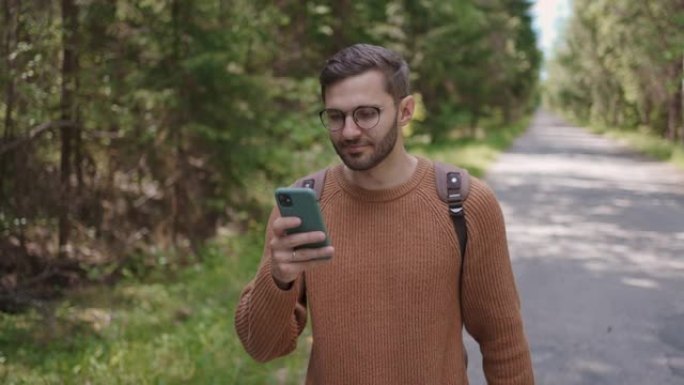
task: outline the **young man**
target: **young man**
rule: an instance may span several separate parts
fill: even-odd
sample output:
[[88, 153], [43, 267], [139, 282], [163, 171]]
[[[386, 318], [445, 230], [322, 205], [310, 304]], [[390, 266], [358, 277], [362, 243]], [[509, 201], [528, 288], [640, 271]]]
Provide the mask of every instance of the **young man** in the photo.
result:
[[[497, 201], [490, 189], [477, 178], [471, 178], [469, 198], [464, 203], [468, 233], [466, 257], [462, 276], [459, 243], [445, 203], [438, 198], [433, 163], [407, 153], [400, 131], [411, 120], [415, 104], [409, 90], [409, 71], [406, 62], [397, 54], [382, 47], [358, 44], [342, 50], [329, 59], [320, 76], [322, 98], [326, 108], [320, 114], [342, 163], [328, 170], [320, 202], [333, 246], [293, 251], [297, 246], [324, 240], [324, 234], [315, 232], [287, 236], [286, 230], [300, 225], [297, 217], [281, 217], [276, 208], [269, 219], [264, 254], [256, 276], [243, 291], [236, 312], [236, 330], [248, 354], [262, 362], [291, 353], [307, 321], [307, 308], [312, 321], [313, 340], [306, 385], [436, 385], [467, 384], [465, 352], [462, 341], [462, 326], [480, 343], [485, 374], [490, 385], [534, 384], [529, 350], [523, 330], [519, 303], [507, 247], [503, 217]], [[332, 255], [331, 259], [316, 259]]]

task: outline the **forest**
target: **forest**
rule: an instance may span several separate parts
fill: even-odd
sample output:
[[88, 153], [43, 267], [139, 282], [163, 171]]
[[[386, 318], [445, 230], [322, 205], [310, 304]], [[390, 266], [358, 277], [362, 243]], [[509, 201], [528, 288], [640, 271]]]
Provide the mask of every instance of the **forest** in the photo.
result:
[[545, 85], [548, 104], [558, 110], [564, 111], [575, 119], [593, 125], [614, 127], [651, 133], [673, 143], [684, 145], [684, 118], [683, 114], [684, 96], [684, 3], [678, 0], [638, 1], [634, 0], [573, 0], [572, 15], [565, 25], [562, 42], [556, 47], [555, 54], [548, 64], [548, 80]]
[[481, 176], [491, 160], [525, 130], [534, 111], [542, 106], [576, 124], [650, 135], [684, 155], [684, 4], [679, 0], [572, 0], [572, 10], [550, 55], [542, 57], [531, 14], [532, 0], [274, 0], [0, 0], [0, 384], [301, 384], [311, 344], [310, 332], [305, 330], [297, 350], [288, 357], [265, 364], [256, 363], [244, 351], [233, 330], [234, 307], [244, 285], [251, 279], [261, 258], [264, 224], [273, 205], [273, 189], [338, 160], [317, 114], [323, 106], [317, 77], [326, 59], [343, 47], [360, 42], [383, 45], [403, 54], [411, 69], [412, 92], [419, 106], [412, 122], [402, 133], [409, 150], [468, 168], [473, 175]]
[[112, 283], [124, 277], [141, 277], [157, 269], [180, 268], [200, 262], [205, 242], [220, 233], [241, 233], [257, 225], [271, 205], [271, 189], [335, 160], [316, 112], [321, 108], [317, 79], [323, 60], [341, 48], [359, 41], [385, 45], [405, 55], [412, 69], [415, 94], [421, 102], [422, 112], [405, 135], [418, 141], [438, 143], [456, 132], [463, 137], [476, 137], [485, 120], [500, 128], [525, 116], [538, 100], [537, 83], [542, 58], [536, 44], [527, 1], [353, 1], [169, 0], [30, 0], [3, 0], [0, 55], [0, 117], [0, 311], [16, 312], [58, 294], [59, 289], [87, 283]]

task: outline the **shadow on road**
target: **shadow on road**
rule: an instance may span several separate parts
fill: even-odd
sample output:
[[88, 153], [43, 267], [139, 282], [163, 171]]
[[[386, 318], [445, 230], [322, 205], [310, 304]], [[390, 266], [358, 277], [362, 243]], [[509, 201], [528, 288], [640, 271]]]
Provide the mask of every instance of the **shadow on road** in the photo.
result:
[[[575, 128], [543, 112], [538, 114], [532, 126], [498, 162], [488, 174], [487, 180], [499, 196], [507, 222], [510, 248], [522, 300], [526, 327], [533, 354], [536, 375], [538, 384], [684, 384], [684, 173], [663, 163], [648, 160], [611, 141]], [[470, 370], [473, 385], [485, 383], [479, 370]], [[471, 354], [477, 350], [469, 343]]]

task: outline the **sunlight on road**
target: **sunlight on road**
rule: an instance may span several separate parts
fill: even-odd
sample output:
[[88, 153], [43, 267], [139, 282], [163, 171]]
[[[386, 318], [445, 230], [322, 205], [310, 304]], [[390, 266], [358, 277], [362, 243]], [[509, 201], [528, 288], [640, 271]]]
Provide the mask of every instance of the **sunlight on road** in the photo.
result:
[[[684, 372], [684, 244], [684, 173], [666, 164], [645, 159], [619, 144], [568, 125], [546, 113], [540, 113], [530, 129], [507, 153], [502, 155], [487, 177], [501, 201], [507, 225], [509, 245], [523, 305], [523, 311], [538, 383], [562, 385], [587, 384], [629, 385], [646, 384], [682, 384]], [[472, 385], [485, 384], [477, 368], [470, 368]], [[469, 343], [469, 351], [475, 363], [479, 358], [474, 343]]]

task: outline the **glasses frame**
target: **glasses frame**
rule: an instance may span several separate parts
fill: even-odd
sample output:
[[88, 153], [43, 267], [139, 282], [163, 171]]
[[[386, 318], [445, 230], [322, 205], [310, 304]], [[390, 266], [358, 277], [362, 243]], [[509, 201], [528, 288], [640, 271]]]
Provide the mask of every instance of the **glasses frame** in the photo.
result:
[[[384, 109], [384, 107], [375, 106], [371, 105], [361, 105], [356, 107], [352, 110], [346, 112], [338, 109], [328, 108], [322, 109], [319, 113], [319, 118], [323, 126], [330, 132], [336, 132], [341, 130], [346, 122], [347, 116], [351, 114], [353, 122], [360, 128], [364, 130], [369, 130], [373, 128], [378, 125], [381, 119], [381, 114]], [[370, 108], [376, 110], [378, 116], [377, 120], [373, 125], [369, 127], [365, 127], [359, 124], [359, 121], [356, 116], [357, 111], [363, 108]], [[343, 124], [340, 128], [334, 129], [330, 128], [326, 122], [326, 118], [325, 120], [324, 115], [330, 111], [334, 111], [342, 113], [344, 116]]]

